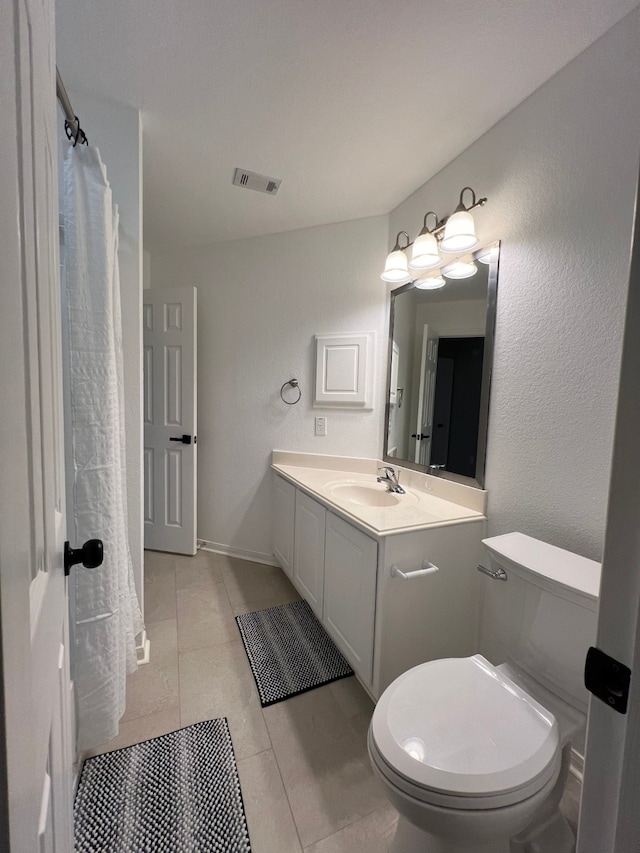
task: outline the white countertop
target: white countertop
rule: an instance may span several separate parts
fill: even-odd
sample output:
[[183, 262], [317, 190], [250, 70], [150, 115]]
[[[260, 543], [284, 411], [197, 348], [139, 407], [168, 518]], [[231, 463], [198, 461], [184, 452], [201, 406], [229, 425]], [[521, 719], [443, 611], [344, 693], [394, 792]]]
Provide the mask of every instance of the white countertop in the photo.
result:
[[485, 520], [486, 492], [393, 465], [393, 469], [400, 472], [400, 483], [406, 491], [405, 495], [392, 495], [398, 501], [391, 507], [364, 505], [345, 495], [344, 485], [365, 486], [375, 497], [385, 498], [386, 486], [375, 481], [379, 466], [388, 464], [375, 459], [323, 456], [316, 454], [304, 454], [273, 450], [272, 469], [336, 513], [377, 538], [396, 534], [477, 521]]

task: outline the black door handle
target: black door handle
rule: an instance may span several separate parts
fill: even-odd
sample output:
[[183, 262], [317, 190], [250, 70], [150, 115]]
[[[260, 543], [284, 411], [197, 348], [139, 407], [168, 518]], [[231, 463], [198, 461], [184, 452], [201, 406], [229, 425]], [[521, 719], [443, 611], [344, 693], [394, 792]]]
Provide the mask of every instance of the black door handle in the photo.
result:
[[428, 434], [411, 434], [411, 438], [412, 437], [418, 440], [427, 439], [431, 436]]
[[192, 443], [192, 436], [184, 434], [179, 437], [171, 437], [169, 440], [171, 441], [180, 442], [188, 445]]
[[69, 541], [65, 542], [64, 551], [64, 567], [65, 575], [69, 575], [71, 566], [81, 563], [87, 568], [95, 568], [101, 565], [103, 561], [103, 542], [98, 539], [92, 539], [85, 542], [81, 548], [77, 549], [71, 549]]

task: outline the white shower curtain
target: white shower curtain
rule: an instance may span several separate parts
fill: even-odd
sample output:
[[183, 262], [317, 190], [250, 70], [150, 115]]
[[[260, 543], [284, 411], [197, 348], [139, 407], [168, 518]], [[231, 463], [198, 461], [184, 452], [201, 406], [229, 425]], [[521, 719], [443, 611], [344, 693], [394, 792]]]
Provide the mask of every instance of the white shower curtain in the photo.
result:
[[73, 674], [77, 711], [78, 749], [86, 750], [104, 743], [117, 734], [119, 720], [125, 710], [125, 675], [136, 668], [135, 636], [142, 630], [142, 619], [134, 584], [127, 529], [126, 469], [122, 339], [118, 261], [118, 212], [114, 205], [104, 165], [96, 148], [78, 145], [67, 150], [64, 167], [64, 308], [69, 410], [70, 449], [73, 481], [66, 486], [73, 489], [73, 516], [69, 521], [70, 538], [77, 548], [90, 537], [103, 539], [105, 560], [100, 568], [90, 570], [81, 566], [75, 567], [72, 600]]

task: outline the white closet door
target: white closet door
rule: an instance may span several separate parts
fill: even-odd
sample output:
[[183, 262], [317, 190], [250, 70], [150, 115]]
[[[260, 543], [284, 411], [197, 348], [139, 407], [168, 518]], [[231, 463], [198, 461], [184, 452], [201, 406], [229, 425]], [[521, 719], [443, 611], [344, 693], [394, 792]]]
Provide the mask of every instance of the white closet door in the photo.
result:
[[192, 555], [196, 553], [197, 474], [196, 345], [196, 289], [192, 287], [144, 290], [143, 320], [144, 418], [144, 545], [148, 549]]

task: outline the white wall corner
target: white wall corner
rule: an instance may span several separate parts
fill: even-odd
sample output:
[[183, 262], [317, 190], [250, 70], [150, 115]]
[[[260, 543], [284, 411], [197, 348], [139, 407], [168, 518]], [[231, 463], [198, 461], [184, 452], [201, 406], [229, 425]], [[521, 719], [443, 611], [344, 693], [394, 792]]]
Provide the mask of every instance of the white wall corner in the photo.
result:
[[151, 256], [149, 251], [143, 249], [143, 273], [142, 277], [143, 285], [143, 289], [151, 289]]

